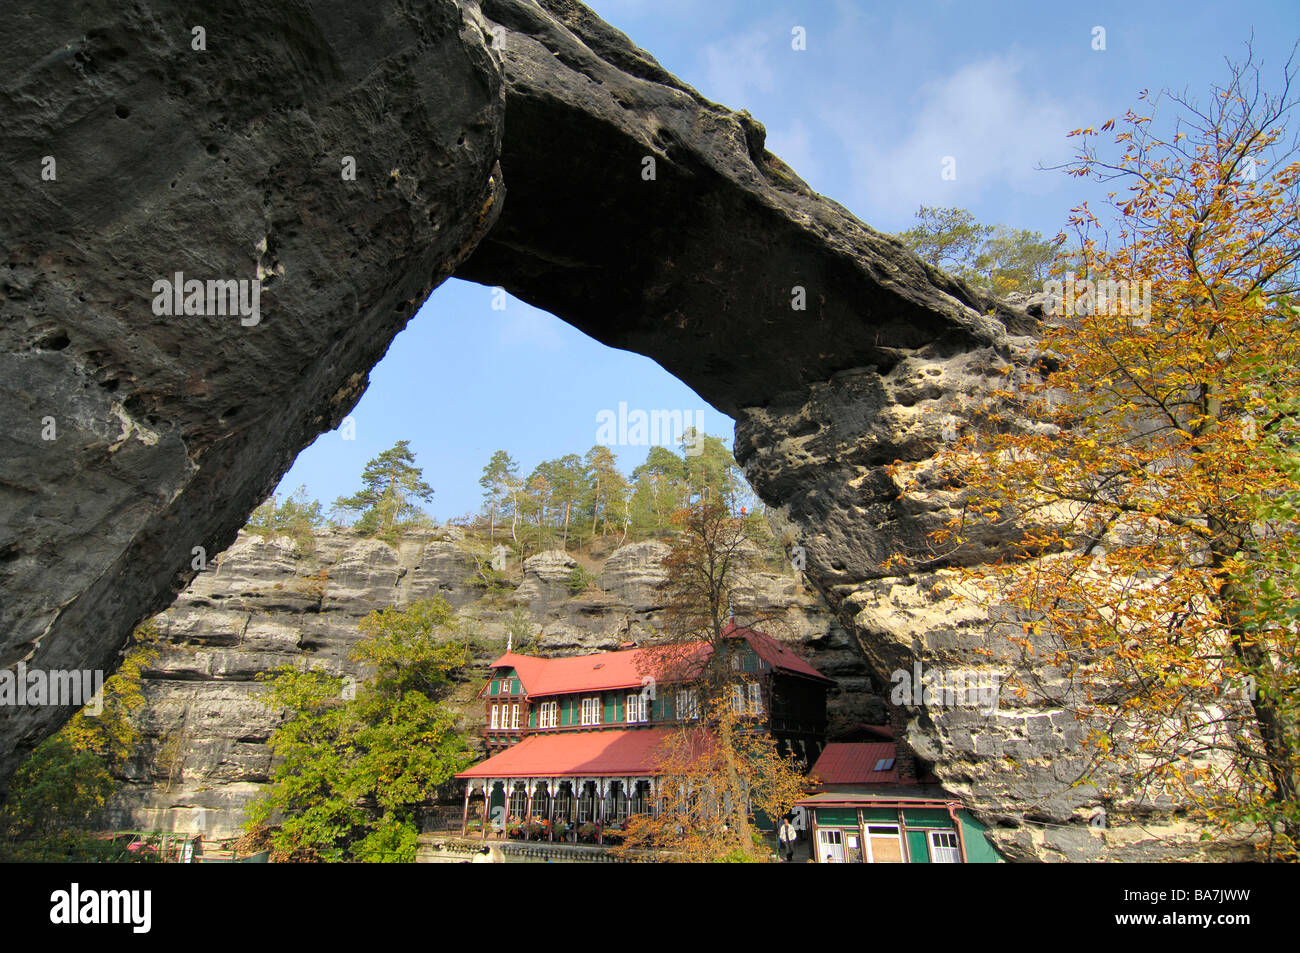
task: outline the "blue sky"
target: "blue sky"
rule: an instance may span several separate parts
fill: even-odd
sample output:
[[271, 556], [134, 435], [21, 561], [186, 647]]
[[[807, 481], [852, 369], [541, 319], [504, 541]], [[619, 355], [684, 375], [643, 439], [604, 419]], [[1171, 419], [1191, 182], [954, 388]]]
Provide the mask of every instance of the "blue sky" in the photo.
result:
[[[1253, 31], [1255, 55], [1271, 90], [1300, 31], [1300, 4], [1295, 0], [1247, 3], [900, 2], [891, 4], [825, 0], [796, 4], [757, 0], [591, 0], [589, 6], [707, 98], [754, 114], [768, 129], [767, 145], [814, 187], [881, 231], [896, 232], [909, 226], [920, 204], [965, 207], [983, 221], [1056, 234], [1073, 204], [1102, 197], [1097, 187], [1039, 167], [1061, 164], [1073, 156], [1068, 130], [1101, 123], [1137, 106], [1140, 90], [1180, 89], [1201, 97], [1226, 76], [1224, 57], [1240, 60]], [[596, 442], [597, 414], [620, 407], [703, 412], [704, 428], [731, 441], [732, 423], [648, 358], [604, 347], [552, 316], [511, 298], [494, 311], [491, 289], [453, 280], [436, 289], [372, 373], [370, 386], [353, 413], [355, 440], [327, 432], [303, 452], [280, 484], [283, 492], [303, 483], [323, 503], [355, 490], [365, 462], [400, 439], [409, 439], [436, 493], [429, 510], [441, 520], [479, 509], [479, 472], [495, 448], [509, 450], [526, 473], [543, 459], [587, 451]], [[614, 447], [626, 472], [643, 460], [647, 447]], [[939, 172], [945, 155], [956, 159], [956, 179], [944, 181]], [[804, 27], [807, 49], [792, 49], [793, 28]], [[1094, 50], [1096, 26], [1104, 29], [1105, 50]]]

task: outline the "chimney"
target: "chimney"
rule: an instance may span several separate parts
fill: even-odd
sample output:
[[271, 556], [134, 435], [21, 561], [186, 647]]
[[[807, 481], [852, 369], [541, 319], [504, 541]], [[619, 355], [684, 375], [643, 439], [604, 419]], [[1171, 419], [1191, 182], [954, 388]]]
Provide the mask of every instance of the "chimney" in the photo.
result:
[[907, 739], [906, 724], [908, 719], [905, 708], [894, 704], [890, 709], [890, 723], [894, 734], [895, 756], [895, 767], [900, 784], [913, 785], [918, 781], [916, 757]]

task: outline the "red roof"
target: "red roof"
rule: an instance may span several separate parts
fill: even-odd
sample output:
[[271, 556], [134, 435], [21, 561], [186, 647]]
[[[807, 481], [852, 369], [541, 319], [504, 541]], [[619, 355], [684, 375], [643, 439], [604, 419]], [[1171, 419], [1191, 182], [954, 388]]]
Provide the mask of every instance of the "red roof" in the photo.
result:
[[[870, 743], [831, 743], [826, 746], [809, 774], [825, 785], [896, 784], [900, 782], [895, 759], [895, 746], [893, 742], [874, 742]], [[874, 767], [883, 760], [890, 765], [888, 770], [878, 771]]]
[[[546, 659], [508, 652], [492, 663], [491, 668], [514, 668], [528, 697], [538, 697], [584, 691], [612, 690], [642, 686], [652, 672], [662, 667], [663, 661], [655, 658], [656, 647], [648, 647], [576, 656]], [[723, 636], [744, 638], [759, 656], [774, 668], [830, 684], [834, 683], [775, 639], [763, 633], [729, 623]], [[679, 653], [669, 649], [675, 658]]]
[[724, 630], [724, 635], [744, 637], [760, 656], [775, 668], [831, 684], [834, 682], [825, 676], [793, 652], [793, 650], [767, 634], [749, 628], [737, 626], [731, 621]]
[[517, 744], [458, 774], [456, 778], [516, 778], [539, 777], [643, 776], [656, 773], [661, 760], [659, 746], [674, 730], [665, 728], [546, 733], [528, 736]]
[[534, 697], [582, 691], [639, 687], [652, 669], [648, 661], [640, 662], [647, 653], [642, 648], [577, 656], [545, 659], [509, 652], [492, 663], [492, 668], [514, 667], [528, 696]]

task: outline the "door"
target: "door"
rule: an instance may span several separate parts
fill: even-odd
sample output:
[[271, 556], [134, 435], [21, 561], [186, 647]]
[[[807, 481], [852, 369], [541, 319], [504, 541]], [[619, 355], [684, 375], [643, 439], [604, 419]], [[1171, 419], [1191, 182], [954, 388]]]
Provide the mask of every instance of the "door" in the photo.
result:
[[829, 828], [819, 828], [817, 834], [817, 862], [822, 863], [841, 863], [845, 862], [842, 833], [841, 829]]

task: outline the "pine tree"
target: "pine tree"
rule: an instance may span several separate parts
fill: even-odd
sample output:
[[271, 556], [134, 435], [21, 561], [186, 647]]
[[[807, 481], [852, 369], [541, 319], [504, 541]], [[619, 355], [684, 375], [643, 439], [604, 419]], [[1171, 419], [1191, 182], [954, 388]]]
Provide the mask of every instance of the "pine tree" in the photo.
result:
[[351, 497], [339, 498], [334, 505], [337, 509], [359, 511], [358, 528], [372, 535], [391, 536], [422, 512], [416, 501], [428, 501], [435, 491], [423, 479], [422, 469], [414, 465], [414, 456], [409, 447], [409, 441], [402, 440], [367, 463], [362, 475], [363, 489]]

